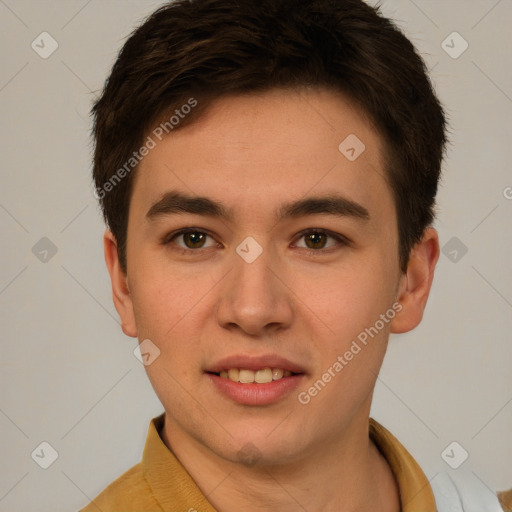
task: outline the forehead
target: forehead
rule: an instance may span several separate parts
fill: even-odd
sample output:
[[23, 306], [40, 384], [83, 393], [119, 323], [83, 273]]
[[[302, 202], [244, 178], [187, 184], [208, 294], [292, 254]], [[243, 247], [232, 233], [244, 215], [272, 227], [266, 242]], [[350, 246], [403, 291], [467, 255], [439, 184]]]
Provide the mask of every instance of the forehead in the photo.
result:
[[309, 195], [322, 195], [340, 193], [360, 203], [390, 202], [391, 196], [384, 174], [382, 140], [369, 121], [352, 102], [339, 94], [320, 89], [295, 91], [287, 90], [273, 90], [263, 93], [221, 98], [211, 105], [199, 119], [190, 124], [171, 132], [161, 140], [155, 139], [156, 145], [141, 162], [134, 177], [133, 198], [134, 207], [147, 208], [169, 190], [179, 190], [190, 195], [212, 198], [233, 207], [233, 212], [257, 208], [274, 211], [278, 204]]

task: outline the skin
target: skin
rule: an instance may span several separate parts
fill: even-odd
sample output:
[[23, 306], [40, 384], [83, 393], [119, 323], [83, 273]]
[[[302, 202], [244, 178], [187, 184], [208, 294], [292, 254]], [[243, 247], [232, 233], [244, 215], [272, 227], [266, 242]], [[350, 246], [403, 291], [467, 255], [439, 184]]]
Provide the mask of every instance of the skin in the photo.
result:
[[[399, 511], [398, 488], [388, 465], [368, 437], [368, 421], [375, 382], [384, 357], [390, 333], [411, 331], [422, 319], [439, 253], [438, 234], [430, 227], [413, 250], [406, 273], [399, 269], [397, 218], [391, 191], [385, 179], [382, 139], [365, 116], [344, 96], [325, 89], [294, 91], [279, 90], [218, 100], [199, 120], [170, 134], [143, 159], [136, 175], [129, 211], [126, 274], [120, 269], [115, 238], [108, 230], [104, 238], [106, 262], [111, 276], [114, 302], [126, 335], [153, 341], [162, 353], [146, 370], [166, 413], [162, 437], [219, 511], [279, 510], [338, 511]], [[299, 388], [275, 404], [260, 406], [238, 405], [215, 390], [204, 370], [220, 359], [234, 354], [257, 355], [275, 353], [302, 366], [306, 374]], [[286, 202], [336, 193], [368, 209], [370, 219], [324, 214], [307, 215], [275, 221], [274, 213]], [[398, 301], [403, 309], [305, 406], [296, 399], [299, 392], [308, 389], [349, 348], [353, 340]], [[214, 200], [233, 210], [231, 220], [184, 213], [147, 218], [148, 210], [170, 190]], [[352, 163], [337, 148], [349, 134], [355, 134], [367, 147]], [[261, 245], [263, 253], [249, 265], [234, 250], [249, 235]], [[188, 226], [211, 235], [198, 250], [183, 235], [171, 241], [168, 235]], [[327, 237], [317, 246], [299, 232], [309, 229], [324, 229], [348, 238], [348, 245]], [[239, 451], [249, 442], [257, 455], [256, 463], [240, 457]]]

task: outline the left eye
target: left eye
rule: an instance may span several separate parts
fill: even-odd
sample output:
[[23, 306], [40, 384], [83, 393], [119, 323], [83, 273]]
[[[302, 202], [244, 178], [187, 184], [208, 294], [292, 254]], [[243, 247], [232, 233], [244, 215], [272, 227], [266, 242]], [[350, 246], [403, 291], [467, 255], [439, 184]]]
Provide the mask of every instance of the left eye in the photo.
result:
[[[309, 230], [311, 231], [301, 233], [299, 240], [304, 239], [304, 245], [300, 245], [296, 244], [296, 246], [303, 248], [315, 250], [324, 249], [334, 247], [338, 244], [345, 242], [342, 237], [331, 234], [321, 230]], [[328, 245], [329, 239], [335, 242]]]

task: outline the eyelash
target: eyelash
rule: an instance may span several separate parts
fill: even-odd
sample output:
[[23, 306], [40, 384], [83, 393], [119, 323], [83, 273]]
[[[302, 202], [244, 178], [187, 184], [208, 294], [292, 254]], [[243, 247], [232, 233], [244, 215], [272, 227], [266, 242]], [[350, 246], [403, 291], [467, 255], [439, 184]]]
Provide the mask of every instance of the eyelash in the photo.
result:
[[[303, 250], [311, 254], [325, 253], [340, 248], [340, 246], [351, 246], [351, 241], [343, 235], [337, 234], [325, 229], [317, 228], [309, 228], [298, 233], [295, 239], [296, 241], [308, 235], [315, 234], [324, 235], [335, 240], [339, 245], [336, 247], [313, 249], [301, 247], [297, 248]], [[164, 237], [162, 241], [162, 245], [170, 245], [177, 237], [190, 233], [203, 234], [213, 239], [215, 238], [206, 231], [193, 228], [183, 228]], [[195, 252], [199, 252], [203, 249], [207, 249], [211, 247], [204, 248], [202, 247], [196, 249], [186, 248], [175, 246], [173, 249], [185, 254], [190, 254]]]

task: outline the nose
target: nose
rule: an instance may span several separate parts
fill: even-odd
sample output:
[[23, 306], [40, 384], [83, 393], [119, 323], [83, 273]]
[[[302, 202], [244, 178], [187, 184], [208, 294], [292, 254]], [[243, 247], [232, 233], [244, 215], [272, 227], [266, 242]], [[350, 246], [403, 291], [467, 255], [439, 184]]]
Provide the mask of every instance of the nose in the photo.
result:
[[263, 336], [290, 326], [293, 318], [293, 306], [292, 299], [293, 295], [290, 290], [285, 284], [286, 280], [283, 269], [269, 251], [265, 250], [254, 262], [248, 263], [235, 254], [233, 258], [233, 266], [223, 283], [216, 310], [217, 321], [221, 327], [231, 330], [238, 329], [253, 337]]

